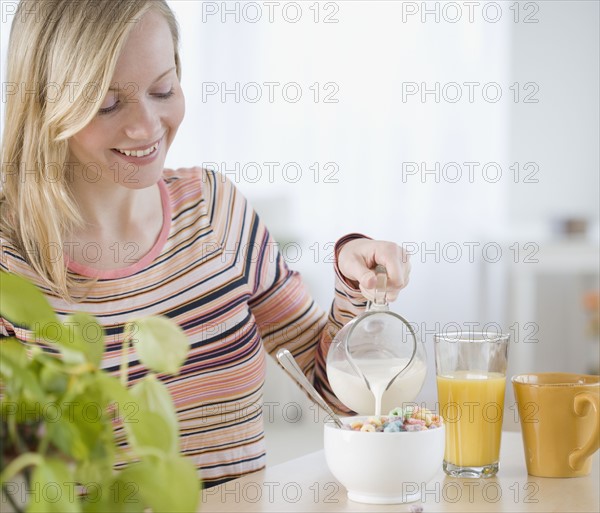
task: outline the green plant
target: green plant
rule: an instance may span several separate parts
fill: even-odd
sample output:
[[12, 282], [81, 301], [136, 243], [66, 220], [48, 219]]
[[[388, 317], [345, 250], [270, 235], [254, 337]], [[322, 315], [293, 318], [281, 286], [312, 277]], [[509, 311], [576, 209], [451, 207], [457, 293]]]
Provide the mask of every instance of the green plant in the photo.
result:
[[[127, 358], [123, 358], [120, 369], [120, 380], [99, 368], [105, 348], [104, 331], [95, 318], [87, 313], [75, 313], [60, 322], [41, 291], [24, 278], [0, 271], [0, 315], [14, 324], [31, 330], [36, 338], [45, 342], [56, 354], [36, 346], [28, 352], [24, 344], [12, 337], [0, 340], [1, 414], [0, 434], [2, 445], [0, 481], [5, 494], [18, 512], [23, 507], [11, 498], [17, 474], [23, 476], [28, 492], [18, 491], [30, 498], [25, 509], [29, 512], [142, 512], [149, 508], [154, 511], [196, 511], [199, 503], [200, 484], [195, 466], [180, 454], [178, 423], [171, 395], [155, 373], [177, 374], [189, 350], [189, 343], [180, 327], [165, 317], [149, 317], [132, 320], [125, 326], [124, 357], [132, 345], [139, 359], [151, 372], [131, 387], [127, 388]], [[115, 436], [116, 429], [122, 431], [129, 447], [126, 451]], [[128, 462], [122, 470], [115, 470], [114, 463]]]

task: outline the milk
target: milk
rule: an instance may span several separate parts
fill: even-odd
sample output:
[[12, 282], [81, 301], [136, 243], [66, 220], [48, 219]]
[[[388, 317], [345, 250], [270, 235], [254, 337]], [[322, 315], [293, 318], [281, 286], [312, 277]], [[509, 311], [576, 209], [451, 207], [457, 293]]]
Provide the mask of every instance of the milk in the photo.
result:
[[333, 364], [328, 364], [327, 369], [328, 378], [333, 391], [341, 402], [351, 409], [362, 415], [379, 415], [405, 403], [413, 401], [418, 394], [425, 379], [426, 367], [422, 361], [416, 360], [393, 383], [386, 392], [385, 388], [391, 379], [406, 366], [408, 359], [391, 358], [389, 359], [354, 359], [355, 364], [364, 374], [371, 386], [371, 392], [367, 387], [362, 377], [356, 375], [348, 361], [337, 361]]

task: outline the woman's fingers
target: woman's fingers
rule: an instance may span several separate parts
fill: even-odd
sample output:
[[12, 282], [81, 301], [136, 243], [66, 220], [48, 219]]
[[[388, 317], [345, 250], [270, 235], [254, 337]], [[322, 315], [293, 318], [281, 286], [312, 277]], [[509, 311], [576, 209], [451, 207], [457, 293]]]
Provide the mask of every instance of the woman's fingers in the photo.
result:
[[387, 301], [395, 300], [400, 290], [408, 285], [410, 270], [409, 256], [400, 245], [387, 241], [376, 241], [368, 239], [356, 239], [348, 242], [341, 248], [338, 258], [338, 265], [343, 275], [349, 280], [356, 282], [364, 296], [368, 299], [373, 300], [376, 280], [375, 266], [379, 264], [385, 266], [387, 274]]

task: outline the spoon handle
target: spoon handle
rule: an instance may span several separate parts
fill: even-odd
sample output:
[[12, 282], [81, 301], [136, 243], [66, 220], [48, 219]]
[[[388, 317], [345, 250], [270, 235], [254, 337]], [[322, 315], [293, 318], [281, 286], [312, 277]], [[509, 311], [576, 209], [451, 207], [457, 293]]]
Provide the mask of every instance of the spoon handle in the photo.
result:
[[284, 348], [278, 349], [278, 351], [276, 356], [279, 362], [289, 375], [296, 380], [299, 384], [324, 411], [328, 414], [338, 427], [343, 427], [343, 423], [334, 411], [329, 406], [322, 397], [308, 380], [297, 363], [290, 351]]

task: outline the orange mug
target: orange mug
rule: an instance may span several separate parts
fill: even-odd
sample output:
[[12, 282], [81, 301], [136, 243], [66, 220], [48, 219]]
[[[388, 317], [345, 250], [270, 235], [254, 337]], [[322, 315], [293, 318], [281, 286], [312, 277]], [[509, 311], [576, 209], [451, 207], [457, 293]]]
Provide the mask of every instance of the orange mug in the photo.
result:
[[599, 449], [600, 435], [600, 377], [587, 374], [553, 373], [535, 373], [513, 376], [512, 381], [520, 419], [528, 474], [541, 477], [576, 477], [588, 475], [591, 471], [592, 455]]

